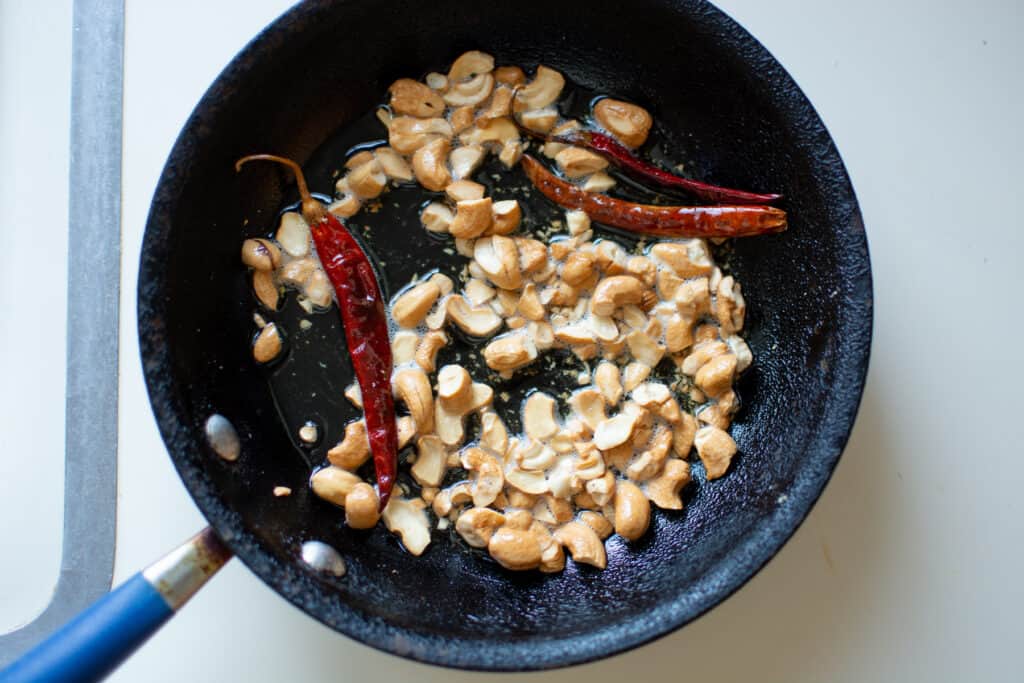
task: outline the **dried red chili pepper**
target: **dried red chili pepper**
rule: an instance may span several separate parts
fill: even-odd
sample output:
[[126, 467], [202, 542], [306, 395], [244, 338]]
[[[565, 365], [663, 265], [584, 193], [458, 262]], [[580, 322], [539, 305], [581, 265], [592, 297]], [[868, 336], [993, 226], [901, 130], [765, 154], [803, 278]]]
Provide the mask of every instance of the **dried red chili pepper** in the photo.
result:
[[775, 207], [747, 205], [735, 206], [664, 206], [640, 204], [612, 198], [606, 195], [590, 193], [556, 176], [530, 155], [523, 155], [522, 164], [527, 177], [547, 198], [563, 207], [584, 210], [592, 220], [625, 230], [657, 236], [696, 237], [708, 238], [752, 236], [780, 232], [787, 228], [786, 212]]
[[398, 442], [394, 404], [391, 384], [392, 356], [383, 296], [368, 258], [341, 221], [310, 195], [301, 167], [292, 160], [274, 155], [260, 154], [243, 157], [236, 162], [236, 172], [247, 162], [257, 160], [273, 161], [288, 166], [294, 174], [302, 200], [301, 211], [310, 228], [319, 258], [336, 294], [349, 352], [361, 391], [368, 438], [373, 455], [381, 510], [387, 503], [396, 477]]

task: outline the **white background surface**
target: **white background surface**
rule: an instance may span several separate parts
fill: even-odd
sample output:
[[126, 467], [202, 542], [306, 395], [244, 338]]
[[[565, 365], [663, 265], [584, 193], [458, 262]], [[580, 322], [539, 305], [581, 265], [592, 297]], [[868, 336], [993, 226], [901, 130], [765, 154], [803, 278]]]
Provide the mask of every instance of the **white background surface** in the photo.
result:
[[[458, 673], [409, 663], [347, 640], [301, 614], [234, 561], [113, 678], [118, 681], [576, 680], [815, 681], [1021, 681], [1024, 538], [1024, 450], [1015, 434], [1020, 380], [1022, 209], [1022, 86], [1024, 16], [1014, 1], [946, 4], [868, 0], [834, 2], [723, 0], [718, 4], [761, 40], [797, 80], [820, 113], [842, 153], [860, 198], [870, 242], [875, 281], [876, 327], [868, 385], [853, 437], [824, 496], [788, 546], [740, 592], [705, 617], [656, 643], [612, 659], [568, 671], [511, 676]], [[70, 3], [0, 0], [0, 197], [5, 208], [0, 255], [0, 428], [6, 448], [0, 467], [4, 551], [34, 547], [60, 527], [59, 496], [48, 493], [62, 439], [52, 420], [63, 411], [62, 378], [53, 360], [63, 358], [62, 283], [45, 289], [46, 319], [21, 303], [35, 250], [61, 236], [64, 212], [42, 222], [36, 209], [48, 196], [60, 208], [66, 179], [66, 112], [49, 114], [45, 106], [66, 101], [67, 78], [58, 61], [70, 33], [62, 23], [31, 36]], [[126, 31], [121, 419], [117, 582], [204, 525], [168, 460], [151, 415], [139, 368], [134, 309], [134, 289], [140, 240], [151, 194], [175, 136], [206, 87], [241, 46], [290, 4], [285, 0], [147, 2], [128, 1]], [[8, 561], [0, 569], [0, 627], [20, 622], [41, 606], [54, 580], [58, 554], [43, 547], [41, 569], [31, 572]], [[50, 71], [35, 83], [24, 74], [36, 68]], [[53, 271], [64, 269], [59, 240]], [[22, 512], [30, 498], [42, 513]], [[29, 483], [21, 471], [41, 473]]]

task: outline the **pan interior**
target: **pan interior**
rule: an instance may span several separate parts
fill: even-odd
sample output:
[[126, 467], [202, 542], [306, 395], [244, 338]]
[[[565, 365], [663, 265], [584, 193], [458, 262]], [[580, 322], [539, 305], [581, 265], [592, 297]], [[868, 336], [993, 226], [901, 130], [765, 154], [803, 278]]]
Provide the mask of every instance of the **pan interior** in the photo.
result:
[[[713, 606], [750, 577], [788, 538], [825, 485], [852, 425], [866, 369], [871, 321], [870, 278], [866, 244], [856, 201], [837, 153], [812, 108], [782, 69], [751, 37], [707, 3], [637, 3], [627, 12], [586, 2], [497, 4], [469, 13], [460, 2], [304, 4], [282, 17], [232, 62], [200, 103], [179, 139], [158, 186], [146, 232], [139, 286], [139, 319], [144, 368], [158, 421], [175, 465], [202, 510], [228, 543], [257, 574], [298, 606], [342, 632], [390, 652], [440, 664], [487, 669], [544, 668], [604, 656], [661, 635]], [[279, 211], [295, 199], [293, 184], [271, 166], [236, 176], [231, 164], [243, 154], [266, 151], [291, 156], [307, 167], [311, 187], [326, 192], [348, 146], [373, 138], [365, 117], [396, 78], [440, 70], [466, 49], [486, 49], [502, 64], [549, 65], [587, 89], [640, 103], [651, 111], [666, 149], [698, 178], [727, 185], [783, 192], [791, 221], [788, 233], [731, 244], [726, 265], [743, 285], [748, 307], [746, 335], [756, 360], [738, 387], [744, 406], [732, 430], [741, 450], [729, 475], [711, 484], [700, 481], [686, 491], [686, 509], [677, 513], [655, 512], [651, 532], [634, 544], [610, 540], [608, 570], [571, 565], [560, 575], [508, 573], [486, 558], [454, 546], [439, 532], [424, 557], [412, 558], [387, 531], [355, 532], [345, 528], [338, 510], [314, 498], [307, 488], [308, 474], [354, 413], [340, 394], [352, 379], [335, 310], [313, 317], [314, 327], [299, 334], [300, 311], [291, 296], [279, 318], [288, 334], [288, 359], [268, 372], [250, 360], [253, 301], [238, 253], [242, 238], [271, 231]], [[418, 226], [419, 191], [401, 190], [384, 195], [385, 210], [353, 219], [393, 293], [415, 273], [462, 266]], [[221, 461], [202, 443], [203, 423], [213, 411], [228, 416], [241, 434], [243, 456], [235, 464]], [[300, 544], [309, 539], [325, 540], [345, 557], [349, 573], [339, 579], [312, 574], [297, 561]], [[294, 439], [296, 426], [311, 417], [325, 427], [322, 445], [307, 450]], [[539, 222], [551, 208], [532, 201], [527, 209]], [[292, 487], [293, 495], [276, 499], [270, 492], [277, 485]], [[549, 377], [540, 372], [524, 381], [540, 387]]]

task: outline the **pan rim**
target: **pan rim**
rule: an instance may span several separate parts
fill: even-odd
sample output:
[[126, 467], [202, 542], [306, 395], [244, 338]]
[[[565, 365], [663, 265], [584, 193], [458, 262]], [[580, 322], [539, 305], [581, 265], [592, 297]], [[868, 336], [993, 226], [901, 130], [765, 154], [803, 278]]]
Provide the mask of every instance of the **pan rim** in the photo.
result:
[[[792, 104], [812, 128], [806, 134], [822, 158], [836, 165], [834, 190], [844, 196], [849, 207], [848, 221], [833, 228], [844, 232], [857, 251], [852, 257], [865, 265], [847, 279], [849, 307], [857, 313], [851, 320], [843, 320], [840, 345], [848, 362], [835, 373], [835, 394], [841, 397], [823, 417], [814, 466], [801, 469], [791, 484], [790, 504], [779, 506], [753, 526], [750, 532], [698, 581], [694, 599], [678, 597], [659, 606], [644, 618], [621, 621], [599, 629], [554, 639], [540, 634], [518, 640], [506, 639], [498, 649], [493, 639], [444, 636], [393, 625], [346, 605], [353, 618], [342, 622], [329, 619], [306, 594], [311, 579], [294, 566], [277, 564], [278, 571], [268, 571], [266, 548], [256, 536], [245, 530], [240, 516], [217, 498], [213, 483], [172, 456], [173, 463], [195, 503], [224, 541], [260, 579], [309, 615], [349, 637], [377, 649], [428, 664], [478, 671], [534, 671], [576, 665], [618, 654], [658, 639], [697, 619], [736, 592], [777, 554], [802, 524], [827, 485], [850, 436], [861, 401], [868, 369], [873, 325], [873, 288], [867, 239], [855, 191], [835, 145], [810, 102], [789, 75], [760, 42], [719, 9], [702, 0], [679, 0], [664, 3], [677, 12], [698, 13], [718, 31], [731, 33], [750, 58], [771, 67], [762, 77], [787, 87]], [[150, 401], [162, 436], [171, 454], [192, 444], [194, 428], [166, 397], [167, 377], [163, 374], [170, 357], [161, 332], [148, 324], [161, 316], [166, 271], [161, 268], [161, 242], [151, 237], [166, 231], [163, 207], [174, 205], [187, 179], [178, 171], [204, 136], [204, 113], [239, 80], [248, 62], [293, 35], [322, 12], [339, 10], [337, 5], [310, 3], [291, 8], [260, 33], [234, 58], [205, 93], [174, 144], [155, 191], [142, 248], [138, 285], [138, 329], [142, 366]]]

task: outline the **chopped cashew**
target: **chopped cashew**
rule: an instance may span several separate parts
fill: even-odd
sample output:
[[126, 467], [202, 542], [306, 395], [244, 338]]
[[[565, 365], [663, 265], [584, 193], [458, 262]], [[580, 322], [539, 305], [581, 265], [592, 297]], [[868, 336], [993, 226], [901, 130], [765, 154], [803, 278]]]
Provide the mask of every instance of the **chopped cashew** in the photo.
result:
[[458, 147], [449, 154], [449, 163], [451, 167], [451, 175], [456, 180], [469, 178], [479, 167], [484, 158], [484, 151], [479, 145], [467, 145]]
[[313, 473], [310, 480], [311, 486], [315, 495], [339, 506], [344, 506], [346, 497], [361, 480], [358, 476], [346, 470], [333, 466], [329, 466], [320, 469]]
[[466, 510], [461, 513], [456, 523], [456, 530], [471, 547], [480, 548], [485, 548], [495, 532], [504, 525], [506, 516], [495, 510], [484, 507], [474, 507]]
[[401, 327], [414, 328], [421, 323], [441, 294], [439, 286], [430, 280], [416, 285], [399, 296], [392, 305], [392, 317]]
[[491, 226], [492, 218], [492, 200], [489, 198], [467, 199], [457, 202], [455, 217], [449, 228], [449, 232], [455, 237], [465, 239], [474, 238], [480, 236]]
[[381, 168], [388, 177], [393, 180], [403, 182], [408, 182], [413, 180], [414, 176], [412, 169], [404, 158], [394, 150], [389, 147], [381, 147], [374, 150], [375, 157]]
[[609, 418], [598, 424], [594, 430], [594, 443], [599, 449], [606, 451], [625, 443], [633, 436], [634, 430], [637, 426], [638, 418], [636, 414], [623, 412], [614, 417]]
[[555, 400], [548, 395], [540, 391], [530, 394], [523, 405], [523, 429], [530, 438], [540, 441], [544, 441], [555, 435], [558, 430], [558, 426], [555, 419]]
[[411, 473], [416, 481], [423, 486], [439, 486], [443, 479], [446, 468], [447, 453], [444, 445], [440, 438], [435, 435], [429, 434], [421, 437], [417, 443], [417, 458], [411, 469]]
[[567, 147], [556, 155], [555, 160], [566, 177], [571, 179], [580, 178], [602, 170], [607, 167], [608, 163], [606, 159], [590, 151], [576, 147]]
[[401, 154], [412, 154], [426, 144], [438, 138], [451, 139], [454, 135], [451, 124], [443, 118], [435, 118], [423, 119], [405, 116], [394, 118], [389, 126], [389, 145], [397, 152]]
[[430, 542], [430, 533], [427, 517], [422, 507], [422, 502], [418, 500], [410, 500], [392, 496], [383, 512], [382, 517], [388, 530], [398, 535], [406, 549], [415, 556], [421, 555]]
[[532, 340], [526, 335], [517, 333], [500, 336], [491, 341], [482, 351], [487, 366], [494, 370], [501, 371], [511, 371], [529, 364], [537, 357], [537, 349]]
[[405, 403], [414, 420], [419, 433], [426, 434], [432, 431], [434, 426], [434, 402], [429, 380], [425, 372], [420, 367], [410, 367], [399, 371], [395, 373], [392, 381], [396, 395]]
[[679, 494], [681, 489], [690, 482], [690, 469], [687, 461], [673, 458], [668, 460], [665, 464], [661, 474], [657, 477], [647, 482], [645, 487], [647, 496], [653, 504], [663, 509], [682, 510], [683, 504]]
[[708, 480], [712, 480], [722, 476], [726, 472], [737, 449], [736, 443], [728, 433], [716, 426], [707, 426], [697, 430], [694, 440], [698, 455], [704, 464]]
[[453, 295], [447, 301], [447, 314], [463, 332], [474, 337], [488, 337], [497, 331], [502, 326], [502, 319], [488, 306], [471, 307], [461, 295]]
[[[519, 256], [515, 241], [511, 238], [500, 235], [496, 235], [477, 240], [474, 246], [473, 257], [475, 261], [485, 273], [490, 281], [500, 288], [510, 290], [519, 288], [522, 283], [522, 272], [519, 261]], [[490, 206], [488, 206], [487, 217], [490, 221]]]
[[344, 502], [346, 523], [353, 529], [369, 529], [375, 526], [380, 516], [378, 495], [374, 488], [365, 482], [361, 482], [356, 484], [346, 496]]
[[450, 143], [447, 138], [439, 137], [419, 147], [412, 156], [412, 167], [417, 180], [424, 188], [434, 191], [441, 191], [447, 186], [451, 179], [446, 163], [446, 159], [450, 148]]
[[591, 311], [597, 315], [610, 316], [618, 308], [628, 304], [637, 304], [641, 302], [645, 289], [643, 283], [636, 278], [628, 275], [615, 275], [600, 280], [595, 289], [590, 304]]
[[574, 562], [588, 564], [601, 569], [606, 567], [607, 561], [605, 549], [603, 543], [595, 530], [590, 526], [581, 522], [571, 522], [557, 529], [553, 534], [557, 542], [568, 548]]
[[641, 537], [647, 530], [650, 520], [650, 503], [641, 489], [631, 482], [621, 481], [617, 484], [614, 500], [614, 526], [617, 534], [628, 540], [635, 540]]
[[425, 207], [420, 215], [420, 220], [425, 229], [431, 232], [440, 233], [448, 233], [454, 218], [452, 211], [446, 206], [438, 202], [432, 202]]
[[565, 83], [564, 78], [561, 73], [542, 65], [538, 68], [533, 80], [528, 84], [518, 89], [513, 106], [514, 111], [518, 112], [541, 109], [554, 103], [560, 95]]
[[489, 552], [494, 559], [505, 568], [513, 570], [526, 570], [535, 568], [540, 565], [542, 552], [540, 543], [536, 535], [527, 530], [512, 529], [505, 527], [496, 531], [490, 539], [487, 547]]
[[425, 118], [443, 116], [445, 108], [445, 104], [442, 98], [427, 85], [418, 82], [411, 79], [404, 78], [396, 81], [390, 86], [389, 91], [391, 96], [390, 107], [395, 114], [412, 116]]
[[483, 507], [492, 504], [502, 489], [505, 482], [501, 464], [497, 458], [480, 448], [476, 447], [469, 447], [462, 453], [461, 462], [464, 468], [471, 473], [473, 480], [471, 489], [474, 506]]
[[447, 185], [445, 189], [446, 196], [453, 201], [457, 203], [466, 200], [478, 200], [483, 198], [485, 191], [484, 186], [473, 181], [464, 179], [462, 180], [456, 180]]
[[436, 330], [431, 330], [426, 333], [420, 341], [415, 352], [415, 359], [418, 365], [425, 371], [429, 373], [435, 371], [437, 354], [448, 342], [447, 335], [443, 332]]
[[281, 260], [280, 250], [274, 243], [266, 239], [257, 238], [244, 240], [242, 247], [242, 260], [244, 264], [258, 271], [271, 271], [279, 267]]
[[599, 101], [594, 108], [594, 116], [603, 128], [611, 133], [628, 147], [639, 147], [645, 142], [653, 122], [651, 115], [644, 109], [634, 104], [608, 98]]
[[370, 443], [367, 439], [367, 423], [361, 420], [355, 420], [345, 425], [345, 437], [327, 453], [327, 458], [331, 464], [344, 469], [352, 471], [356, 470], [370, 458]]
[[500, 201], [492, 203], [492, 217], [490, 231], [493, 234], [505, 235], [515, 231], [519, 226], [522, 214], [518, 201], [513, 199]]
[[281, 352], [283, 346], [281, 336], [275, 323], [268, 323], [260, 332], [255, 340], [252, 353], [255, 360], [260, 363], [268, 363], [276, 358]]

